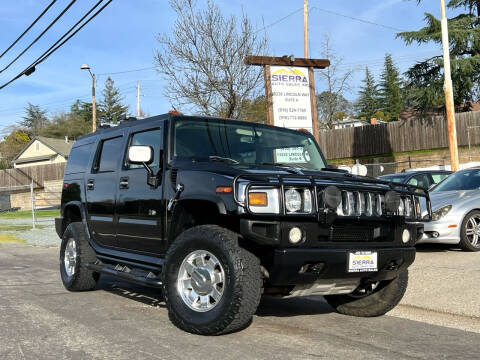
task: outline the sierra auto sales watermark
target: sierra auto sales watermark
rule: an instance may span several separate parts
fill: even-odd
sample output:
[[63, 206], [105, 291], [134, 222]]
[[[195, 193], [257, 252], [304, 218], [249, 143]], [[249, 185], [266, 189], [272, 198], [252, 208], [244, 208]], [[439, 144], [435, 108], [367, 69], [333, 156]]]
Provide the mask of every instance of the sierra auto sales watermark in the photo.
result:
[[298, 129], [302, 128], [312, 132], [312, 117], [309, 85], [308, 72], [308, 68], [284, 66], [270, 66], [271, 77], [273, 112], [273, 124], [277, 126], [293, 129]]

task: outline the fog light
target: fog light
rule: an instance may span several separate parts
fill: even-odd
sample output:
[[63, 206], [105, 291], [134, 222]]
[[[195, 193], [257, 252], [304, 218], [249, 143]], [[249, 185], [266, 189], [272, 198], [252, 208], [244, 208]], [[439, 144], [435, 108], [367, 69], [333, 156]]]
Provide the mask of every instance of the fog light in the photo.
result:
[[435, 238], [438, 238], [439, 237], [439, 233], [435, 231], [430, 234]]
[[302, 239], [302, 234], [303, 236], [301, 229], [297, 227], [294, 227], [290, 229], [289, 234], [289, 239], [290, 243], [295, 244], [299, 243]]
[[402, 235], [402, 241], [405, 243], [407, 243], [410, 239], [411, 238], [410, 231], [406, 229], [404, 229]]

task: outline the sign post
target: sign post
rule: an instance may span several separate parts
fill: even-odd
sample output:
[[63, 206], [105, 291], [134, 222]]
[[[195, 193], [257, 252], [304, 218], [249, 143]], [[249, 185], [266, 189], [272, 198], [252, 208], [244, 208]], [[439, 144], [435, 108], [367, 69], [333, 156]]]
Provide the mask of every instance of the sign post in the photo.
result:
[[330, 65], [329, 59], [309, 59], [305, 58], [281, 57], [250, 56], [245, 59], [245, 63], [249, 65], [259, 65], [264, 67], [267, 114], [267, 124], [294, 129], [298, 129], [302, 128], [310, 131], [318, 142], [319, 138], [318, 129], [318, 116], [316, 107], [316, 103], [314, 79], [314, 68], [324, 69]]

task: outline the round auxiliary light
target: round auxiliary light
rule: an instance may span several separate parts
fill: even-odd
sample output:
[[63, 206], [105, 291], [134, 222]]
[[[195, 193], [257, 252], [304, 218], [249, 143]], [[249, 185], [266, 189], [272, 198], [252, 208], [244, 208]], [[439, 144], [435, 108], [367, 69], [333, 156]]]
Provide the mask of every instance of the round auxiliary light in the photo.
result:
[[408, 229], [404, 229], [402, 235], [402, 239], [403, 243], [407, 243], [410, 239], [411, 238], [410, 231]]
[[302, 200], [301, 194], [296, 190], [292, 189], [290, 189], [285, 192], [285, 203], [286, 209], [290, 212], [296, 212], [301, 210]]
[[387, 211], [392, 212], [393, 212], [397, 211], [400, 205], [401, 198], [399, 193], [395, 191], [387, 191], [385, 195], [385, 204]]
[[327, 186], [324, 190], [322, 195], [325, 206], [331, 209], [336, 209], [340, 204], [342, 200], [342, 196], [341, 192], [338, 187], [334, 186]]
[[289, 234], [289, 239], [290, 243], [294, 244], [298, 244], [302, 239], [303, 235], [301, 229], [297, 227], [294, 227], [290, 229]]

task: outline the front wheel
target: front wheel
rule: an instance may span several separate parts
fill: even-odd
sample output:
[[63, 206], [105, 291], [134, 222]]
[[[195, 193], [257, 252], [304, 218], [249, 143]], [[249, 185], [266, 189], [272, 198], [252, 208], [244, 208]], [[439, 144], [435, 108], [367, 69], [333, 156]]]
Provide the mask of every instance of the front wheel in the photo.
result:
[[238, 245], [238, 235], [228, 230], [215, 225], [202, 225], [187, 230], [176, 239], [168, 251], [165, 260], [164, 268], [162, 272], [163, 292], [170, 319], [174, 325], [188, 332], [205, 335], [217, 335], [236, 331], [245, 327], [250, 323], [259, 303], [261, 295], [262, 279], [259, 259], [255, 256]]
[[334, 295], [324, 296], [327, 302], [340, 313], [347, 315], [362, 317], [373, 317], [383, 315], [394, 308], [400, 301], [403, 297], [406, 291], [408, 282], [408, 270], [405, 270], [392, 280], [361, 284], [352, 294], [344, 295]]
[[63, 235], [60, 250], [60, 271], [62, 282], [66, 289], [70, 291], [83, 291], [95, 289], [99, 278], [99, 274], [85, 268], [85, 264], [95, 262], [97, 259], [94, 251], [89, 244], [83, 224], [80, 221], [69, 224]]
[[471, 252], [480, 251], [480, 211], [474, 210], [467, 214], [464, 219], [461, 226], [461, 239], [459, 245], [463, 250]]

